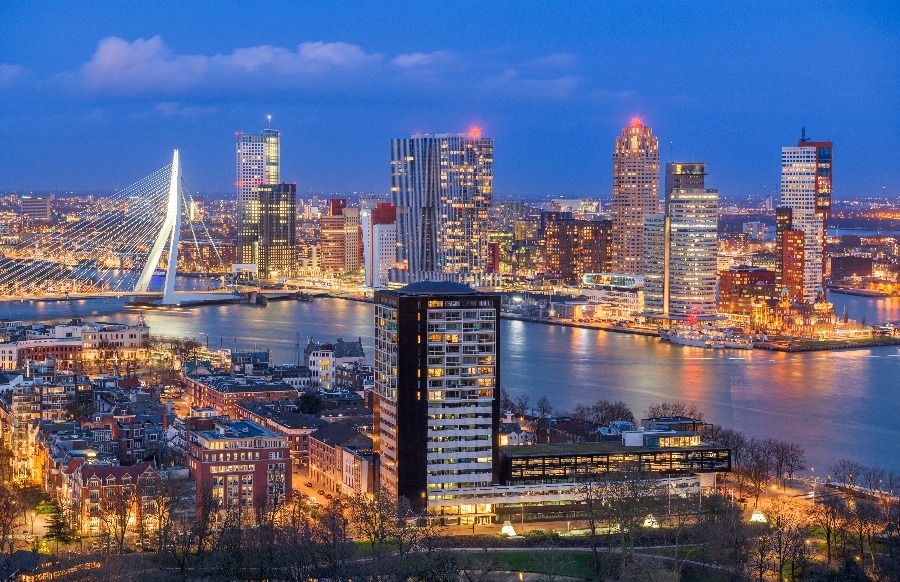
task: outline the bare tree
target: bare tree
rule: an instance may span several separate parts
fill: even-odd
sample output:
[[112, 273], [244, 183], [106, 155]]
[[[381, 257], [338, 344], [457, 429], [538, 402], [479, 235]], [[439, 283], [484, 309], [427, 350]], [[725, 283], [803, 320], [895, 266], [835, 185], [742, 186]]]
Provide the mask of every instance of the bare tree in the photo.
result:
[[645, 418], [675, 417], [686, 417], [697, 420], [703, 420], [703, 413], [692, 403], [672, 400], [652, 405], [645, 411]]
[[117, 553], [121, 554], [123, 552], [126, 533], [130, 528], [135, 517], [136, 501], [135, 488], [134, 484], [117, 484], [107, 486], [101, 489], [101, 497], [98, 504], [100, 520], [105, 526], [111, 541], [115, 544]]
[[528, 413], [530, 397], [524, 394], [515, 398], [512, 404], [511, 410], [515, 416], [523, 417]]
[[747, 446], [746, 464], [743, 468], [747, 477], [755, 501], [755, 505], [758, 505], [760, 497], [768, 482], [771, 468], [771, 441], [751, 439]]
[[23, 509], [18, 496], [5, 482], [0, 484], [0, 553], [6, 553], [6, 548], [10, 556], [14, 550], [14, 539], [21, 520]]
[[845, 512], [845, 503], [842, 497], [835, 495], [825, 494], [820, 496], [815, 500], [815, 504], [811, 513], [811, 522], [821, 528], [824, 535], [826, 546], [826, 554], [827, 564], [830, 565], [832, 561], [832, 549], [840, 526], [842, 521], [842, 517]]
[[602, 425], [608, 425], [610, 422], [619, 420], [635, 423], [635, 418], [633, 413], [624, 402], [620, 401], [613, 402], [601, 399], [589, 406], [583, 405], [577, 405], [573, 415], [578, 420], [593, 422]]

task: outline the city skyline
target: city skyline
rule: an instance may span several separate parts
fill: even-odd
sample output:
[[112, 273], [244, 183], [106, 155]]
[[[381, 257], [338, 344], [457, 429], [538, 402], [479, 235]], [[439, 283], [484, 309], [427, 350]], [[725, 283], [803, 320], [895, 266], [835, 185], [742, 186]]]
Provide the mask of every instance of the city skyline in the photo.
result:
[[[897, 64], [888, 50], [897, 9], [858, 4], [852, 11], [823, 7], [813, 15], [786, 14], [774, 3], [736, 9], [662, 4], [652, 8], [573, 5], [568, 12], [536, 7], [524, 12], [497, 8], [474, 17], [475, 6], [463, 4], [456, 15], [421, 9], [405, 12], [406, 22], [388, 21], [390, 10], [361, 9], [340, 20], [322, 9], [275, 6], [250, 32], [242, 25], [247, 15], [240, 8], [203, 16], [210, 30], [241, 30], [241, 36], [188, 34], [185, 23], [196, 21], [198, 7], [181, 6], [166, 10], [126, 8], [111, 15], [99, 9], [87, 20], [84, 7], [57, 7], [44, 13], [5, 5], [0, 11], [10, 30], [0, 42], [0, 94], [8, 155], [0, 169], [0, 188], [19, 191], [84, 190], [110, 191], [129, 184], [171, 147], [179, 146], [185, 159], [185, 179], [191, 191], [231, 192], [229, 143], [235, 131], [258, 131], [269, 113], [283, 134], [285, 181], [298, 183], [298, 192], [387, 191], [389, 184], [384, 175], [389, 139], [434, 128], [461, 132], [478, 125], [498, 144], [497, 197], [609, 196], [612, 178], [604, 161], [619, 128], [638, 115], [660, 136], [660, 162], [703, 158], [716, 176], [723, 198], [778, 193], [779, 167], [771, 152], [796, 139], [802, 128], [840, 143], [842, 172], [835, 182], [835, 199], [897, 192], [897, 170], [869, 152], [872, 134], [889, 150], [897, 138], [896, 101], [886, 98], [895, 83]], [[267, 24], [283, 29], [293, 21], [307, 24], [273, 38]], [[430, 26], [443, 21], [476, 23], [463, 28]], [[53, 45], [36, 41], [49, 35], [59, 40]], [[77, 34], [61, 33], [80, 22]], [[827, 40], [844, 38], [839, 50]], [[383, 35], [389, 24], [398, 34]]]

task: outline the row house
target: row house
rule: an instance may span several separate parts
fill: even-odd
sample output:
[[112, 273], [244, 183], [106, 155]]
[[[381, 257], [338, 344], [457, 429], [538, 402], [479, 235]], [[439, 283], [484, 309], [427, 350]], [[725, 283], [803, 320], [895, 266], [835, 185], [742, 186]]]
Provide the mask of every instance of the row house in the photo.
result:
[[110, 530], [117, 524], [124, 524], [131, 529], [140, 521], [142, 511], [149, 511], [145, 503], [151, 500], [155, 493], [154, 488], [159, 482], [159, 475], [150, 463], [141, 463], [130, 466], [103, 466], [85, 463], [77, 466], [67, 481], [71, 494], [63, 498], [70, 500], [70, 509], [77, 532], [88, 535], [96, 535]]
[[206, 496], [219, 508], [236, 507], [251, 509], [259, 513], [289, 501], [291, 496], [291, 477], [290, 450], [285, 437], [249, 420], [226, 420], [219, 418], [196, 418], [186, 421], [186, 433], [182, 438], [188, 461], [188, 467], [191, 477], [196, 481], [198, 509]]
[[372, 450], [373, 441], [349, 423], [329, 423], [310, 434], [310, 454], [309, 475], [315, 485], [330, 493], [349, 496], [355, 493], [366, 493], [374, 491], [378, 477], [378, 457]]
[[221, 414], [237, 418], [239, 414], [238, 405], [249, 402], [268, 402], [293, 401], [297, 399], [299, 394], [297, 389], [284, 382], [276, 381], [269, 381], [257, 378], [237, 378], [218, 376], [205, 376], [203, 377], [185, 377], [184, 382], [186, 395], [194, 407], [209, 407], [214, 408]]

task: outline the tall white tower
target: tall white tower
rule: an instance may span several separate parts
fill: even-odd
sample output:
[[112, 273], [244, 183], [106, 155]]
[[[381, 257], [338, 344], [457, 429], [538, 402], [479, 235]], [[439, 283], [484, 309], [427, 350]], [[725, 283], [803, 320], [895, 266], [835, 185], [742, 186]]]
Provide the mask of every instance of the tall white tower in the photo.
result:
[[791, 208], [791, 228], [804, 232], [804, 248], [803, 301], [813, 302], [820, 294], [824, 295], [824, 270], [827, 217], [830, 212], [832, 192], [832, 142], [811, 142], [803, 136], [796, 147], [782, 147], [781, 200], [780, 207]]

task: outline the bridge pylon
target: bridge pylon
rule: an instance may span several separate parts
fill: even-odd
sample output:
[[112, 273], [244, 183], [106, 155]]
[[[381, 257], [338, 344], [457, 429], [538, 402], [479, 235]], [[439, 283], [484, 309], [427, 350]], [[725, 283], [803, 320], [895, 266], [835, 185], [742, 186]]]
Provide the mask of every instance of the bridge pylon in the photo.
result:
[[181, 187], [181, 170], [179, 160], [179, 152], [175, 148], [171, 168], [166, 216], [161, 229], [153, 245], [135, 286], [135, 292], [148, 292], [150, 280], [161, 257], [162, 251], [168, 241], [170, 250], [164, 284], [162, 301], [162, 305], [174, 305], [178, 303], [174, 291], [181, 223], [182, 194]]

